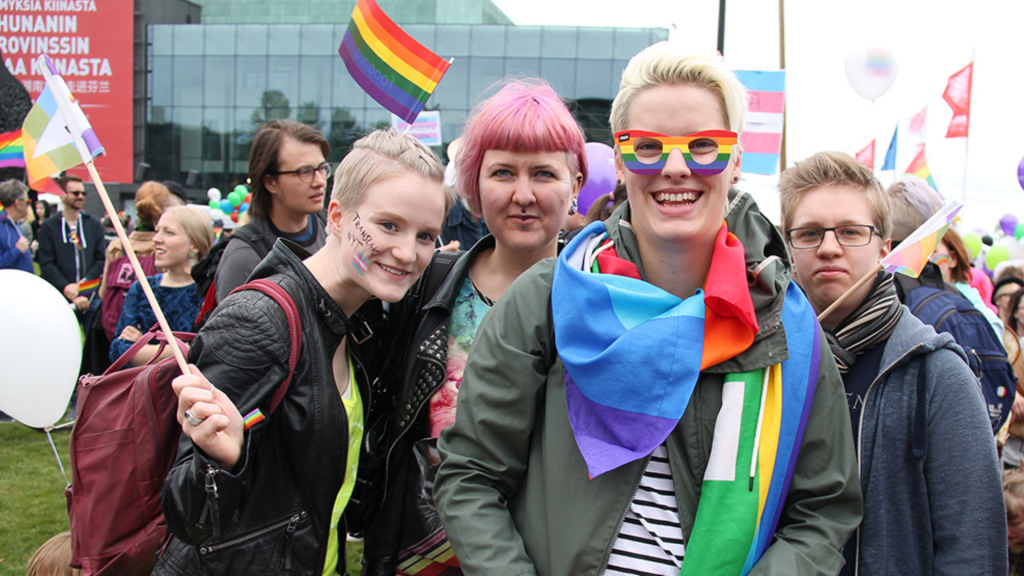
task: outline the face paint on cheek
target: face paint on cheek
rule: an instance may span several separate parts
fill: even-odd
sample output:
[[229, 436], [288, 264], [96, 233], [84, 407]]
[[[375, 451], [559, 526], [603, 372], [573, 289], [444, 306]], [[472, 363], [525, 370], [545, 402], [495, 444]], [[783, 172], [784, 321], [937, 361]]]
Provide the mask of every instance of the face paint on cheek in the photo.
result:
[[371, 250], [371, 255], [375, 255], [381, 251], [376, 248], [372, 237], [362, 224], [360, 215], [356, 213], [353, 219], [353, 224], [356, 230], [356, 234], [349, 233], [349, 237], [355, 247], [366, 246]]
[[364, 275], [368, 269], [369, 263], [362, 252], [357, 252], [353, 257], [353, 264], [355, 268], [360, 274], [360, 275]]

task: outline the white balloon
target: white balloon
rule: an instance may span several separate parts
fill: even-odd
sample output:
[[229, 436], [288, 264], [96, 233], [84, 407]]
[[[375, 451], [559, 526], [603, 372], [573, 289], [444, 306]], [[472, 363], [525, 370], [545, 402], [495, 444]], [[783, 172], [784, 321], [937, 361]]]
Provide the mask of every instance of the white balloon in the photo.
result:
[[1009, 254], [1008, 259], [1012, 260], [1024, 258], [1024, 249], [1014, 236], [1005, 236], [997, 242], [1007, 248]]
[[82, 341], [78, 321], [68, 302], [58, 290], [38, 276], [19, 270], [0, 270], [0, 302], [7, 303], [0, 307], [0, 347], [5, 358], [3, 374], [0, 378], [0, 410], [27, 426], [41, 428], [55, 424], [65, 413], [77, 380], [82, 356]]
[[207, 192], [208, 199], [218, 202], [222, 199], [222, 193], [218, 188], [212, 187]]
[[895, 58], [890, 50], [882, 48], [869, 48], [864, 50], [848, 55], [845, 61], [846, 76], [850, 84], [856, 92], [866, 99], [874, 101], [887, 92], [894, 82], [898, 71], [898, 66]]
[[215, 221], [218, 220], [222, 220], [225, 218], [225, 214], [222, 210], [218, 209], [212, 209], [209, 213], [210, 218]]

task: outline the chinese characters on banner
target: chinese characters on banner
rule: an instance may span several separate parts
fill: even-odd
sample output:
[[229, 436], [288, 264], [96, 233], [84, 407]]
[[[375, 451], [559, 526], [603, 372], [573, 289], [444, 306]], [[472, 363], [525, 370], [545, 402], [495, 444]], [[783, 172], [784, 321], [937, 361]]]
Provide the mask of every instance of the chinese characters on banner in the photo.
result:
[[[45, 83], [42, 74], [37, 68], [39, 54], [48, 54], [73, 95], [77, 98], [90, 123], [104, 143], [106, 154], [95, 159], [95, 164], [104, 182], [133, 182], [133, 0], [0, 0], [0, 50], [6, 67], [25, 86], [33, 100], [38, 97]], [[68, 171], [88, 181], [89, 177], [83, 166]]]

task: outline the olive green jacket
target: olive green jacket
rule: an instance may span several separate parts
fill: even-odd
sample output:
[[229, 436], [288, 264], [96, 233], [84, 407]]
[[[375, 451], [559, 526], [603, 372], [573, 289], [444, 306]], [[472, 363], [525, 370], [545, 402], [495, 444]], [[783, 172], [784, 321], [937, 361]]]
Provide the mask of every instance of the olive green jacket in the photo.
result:
[[[601, 574], [647, 462], [641, 459], [590, 480], [568, 421], [563, 366], [555, 346], [550, 299], [554, 259], [538, 263], [516, 281], [485, 318], [477, 336], [460, 388], [456, 423], [442, 433], [439, 443], [442, 460], [434, 491], [436, 505], [460, 563], [467, 574], [535, 574], [556, 576]], [[862, 500], [844, 387], [822, 334], [819, 380], [796, 469], [774, 541], [751, 574], [836, 574], [843, 564], [841, 549], [862, 518]], [[667, 441], [683, 536], [689, 542], [722, 398], [723, 375], [775, 365], [789, 358], [780, 313], [791, 274], [788, 256], [781, 236], [747, 195], [732, 190], [726, 218], [730, 229], [744, 244], [751, 289], [760, 329], [753, 345], [739, 356], [703, 371], [685, 413]], [[631, 228], [627, 202], [606, 223], [619, 255], [636, 264], [646, 279]]]

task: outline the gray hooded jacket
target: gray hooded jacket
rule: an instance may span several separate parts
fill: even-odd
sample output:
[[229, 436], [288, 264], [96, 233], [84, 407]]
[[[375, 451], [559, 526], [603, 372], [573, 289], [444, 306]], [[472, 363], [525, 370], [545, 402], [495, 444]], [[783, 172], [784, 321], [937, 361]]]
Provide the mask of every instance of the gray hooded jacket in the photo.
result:
[[883, 352], [879, 374], [867, 390], [859, 424], [859, 456], [864, 515], [860, 529], [855, 573], [862, 575], [895, 574], [1007, 574], [1007, 533], [1005, 509], [994, 442], [978, 382], [967, 365], [965, 355], [948, 333], [937, 334], [905, 309]]

